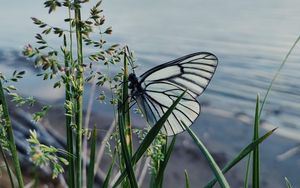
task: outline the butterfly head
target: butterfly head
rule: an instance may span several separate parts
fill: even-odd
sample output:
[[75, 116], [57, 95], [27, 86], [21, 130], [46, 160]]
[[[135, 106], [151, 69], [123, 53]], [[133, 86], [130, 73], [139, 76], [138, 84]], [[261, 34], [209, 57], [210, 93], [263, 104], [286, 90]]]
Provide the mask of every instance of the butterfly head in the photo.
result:
[[132, 89], [137, 88], [138, 84], [139, 84], [138, 79], [134, 73], [130, 73], [132, 74], [129, 74], [128, 78], [129, 84], [129, 89]]

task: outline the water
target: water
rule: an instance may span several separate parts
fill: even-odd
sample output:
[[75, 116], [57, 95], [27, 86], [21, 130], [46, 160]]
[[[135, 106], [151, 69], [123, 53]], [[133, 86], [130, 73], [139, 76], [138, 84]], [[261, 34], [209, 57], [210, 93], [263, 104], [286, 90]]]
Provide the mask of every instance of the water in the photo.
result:
[[[180, 1], [170, 0], [149, 2], [134, 0], [123, 1], [111, 0], [103, 3], [107, 21], [114, 28], [113, 36], [110, 40], [124, 44], [128, 44], [136, 53], [137, 63], [140, 65], [136, 73], [141, 74], [148, 69], [159, 64], [196, 51], [208, 51], [217, 55], [219, 59], [219, 65], [216, 73], [206, 92], [199, 98], [200, 102], [206, 101], [212, 107], [236, 113], [241, 112], [253, 116], [256, 96], [259, 92], [263, 97], [273, 76], [287, 52], [300, 33], [300, 3], [296, 0], [242, 1], [234, 0], [225, 3], [220, 0], [205, 1], [193, 0]], [[28, 18], [32, 16], [45, 19], [53, 25], [61, 25], [60, 16], [66, 16], [62, 10], [58, 12], [59, 17], [47, 15], [46, 10], [42, 9], [42, 3], [32, 0], [15, 2], [11, 1], [0, 7], [0, 17], [8, 19], [1, 19], [0, 42], [0, 53], [1, 69], [13, 71], [5, 63], [16, 62], [23, 65], [20, 59], [15, 59], [15, 51], [20, 51], [25, 44], [33, 41], [33, 35], [38, 31]], [[300, 78], [299, 47], [296, 47], [274, 86], [267, 104], [265, 113], [263, 117], [279, 127], [287, 127], [300, 130], [300, 86], [299, 82]], [[45, 83], [28, 78], [24, 93], [36, 95], [43, 99], [55, 100], [63, 95], [63, 91], [57, 90], [55, 94], [49, 92], [50, 87], [46, 88]]]

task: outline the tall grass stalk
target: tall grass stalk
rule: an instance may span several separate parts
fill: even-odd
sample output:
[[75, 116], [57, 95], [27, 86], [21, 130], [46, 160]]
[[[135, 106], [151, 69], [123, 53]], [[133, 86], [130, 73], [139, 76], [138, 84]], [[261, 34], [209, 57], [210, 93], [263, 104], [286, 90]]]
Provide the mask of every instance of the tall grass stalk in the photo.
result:
[[77, 54], [77, 78], [76, 76], [77, 81], [76, 110], [75, 121], [77, 130], [76, 133], [76, 184], [78, 188], [82, 187], [82, 128], [83, 106], [83, 102], [84, 82], [84, 78], [83, 71], [84, 73], [82, 42], [81, 21], [81, 17], [80, 2], [79, 0], [75, 0], [75, 5], [74, 9], [76, 26], [76, 32]]
[[127, 171], [128, 176], [122, 183], [122, 187], [137, 187], [137, 181], [134, 174], [133, 165], [132, 165], [130, 160], [132, 156], [132, 142], [130, 119], [129, 107], [128, 84], [128, 61], [127, 57], [126, 48], [124, 48], [123, 61], [123, 83], [121, 88], [122, 90], [121, 95], [120, 93], [119, 98], [117, 112], [117, 130], [119, 134], [117, 138], [118, 139], [120, 140], [120, 144], [117, 144], [117, 149], [119, 156], [118, 160], [121, 172], [122, 171]]
[[[74, 153], [73, 144], [73, 140], [72, 121], [72, 115], [68, 115], [66, 115], [66, 120], [65, 124], [66, 124], [67, 144], [67, 150], [68, 152], [73, 154]], [[75, 163], [75, 159], [72, 155], [68, 155], [69, 166], [68, 167], [68, 185], [71, 187], [75, 187]], [[64, 61], [66, 69], [66, 76], [68, 80], [70, 78], [70, 64], [72, 61], [72, 52], [67, 50], [67, 42], [65, 34], [64, 36]], [[72, 101], [71, 92], [72, 94], [71, 87], [69, 81], [67, 81], [65, 85], [65, 100], [68, 101]], [[72, 35], [70, 35], [70, 39], [68, 40], [72, 41]], [[66, 110], [66, 114], [68, 114], [69, 113], [67, 109]], [[71, 112], [71, 114], [75, 113]], [[72, 50], [72, 48], [69, 49]], [[71, 41], [70, 44], [71, 46]]]
[[14, 135], [13, 134], [13, 130], [9, 113], [8, 107], [4, 93], [3, 84], [2, 86], [2, 81], [0, 81], [0, 102], [3, 112], [7, 134], [8, 142], [10, 151], [12, 156], [12, 160], [14, 165], [16, 175], [19, 187], [19, 188], [23, 188], [24, 186], [23, 177], [22, 179], [22, 174], [19, 161], [17, 149], [15, 143]]
[[[92, 111], [95, 96], [96, 84], [96, 80], [93, 80], [92, 84], [90, 91], [89, 97], [86, 114], [85, 115], [84, 126], [84, 130], [88, 130], [89, 129], [89, 125]], [[87, 165], [87, 161], [88, 145], [88, 138], [85, 138], [83, 141], [83, 167], [85, 167]], [[87, 177], [90, 175], [87, 175], [86, 169], [87, 168], [83, 168], [83, 186], [84, 188], [87, 184], [86, 176]], [[96, 161], [93, 162], [96, 163]], [[94, 163], [93, 165], [95, 165]]]
[[5, 164], [8, 175], [10, 180], [11, 186], [12, 188], [16, 187], [14, 185], [14, 183], [12, 175], [9, 164], [4, 151], [2, 146], [0, 143], [0, 151]]
[[[74, 62], [73, 61], [73, 41], [72, 24], [73, 23], [69, 22], [69, 53], [64, 57], [66, 70], [66, 75], [67, 79], [70, 79], [71, 73], [71, 66]], [[67, 143], [67, 149], [69, 153], [75, 154], [74, 149], [74, 137], [73, 133], [72, 126], [74, 115], [74, 111], [71, 112], [72, 116], [66, 116], [66, 123]], [[68, 172], [68, 183], [69, 187], [75, 187], [75, 181], [76, 177], [75, 172], [76, 174], [75, 167], [75, 158], [70, 155], [68, 158], [69, 163]], [[71, 83], [70, 85], [70, 80], [67, 80], [65, 86], [65, 97], [66, 101], [74, 102], [74, 100], [72, 96], [71, 97], [72, 90]], [[68, 6], [68, 15], [69, 19], [72, 19], [72, 10], [71, 6]], [[67, 51], [67, 44], [65, 41], [65, 48]]]
[[136, 188], [138, 187], [136, 177], [135, 179], [134, 169], [133, 171], [134, 166], [132, 163], [130, 155], [127, 144], [126, 139], [125, 116], [126, 109], [124, 104], [120, 100], [118, 107], [119, 105], [118, 118], [118, 127], [120, 139], [121, 147], [122, 154], [121, 152], [122, 160], [124, 160], [125, 166], [125, 171], [126, 171], [128, 175], [128, 179], [131, 188]]
[[131, 125], [129, 104], [128, 85], [128, 59], [127, 54], [125, 49], [124, 52], [124, 61], [123, 68], [124, 66], [123, 84], [123, 94], [122, 99], [124, 107], [124, 113], [125, 131], [125, 135], [126, 143], [130, 157], [132, 156], [133, 145], [132, 140], [132, 129]]
[[130, 187], [134, 188], [138, 187], [136, 178], [134, 172], [133, 168], [134, 168], [131, 160], [132, 152], [132, 142], [131, 129], [129, 113], [129, 109], [128, 90], [128, 71], [127, 60], [126, 51], [124, 54], [124, 71], [123, 80], [122, 97], [120, 101], [119, 100], [118, 111], [118, 127], [122, 153], [121, 154], [122, 160], [120, 161], [124, 161], [125, 165], [125, 169], [128, 175], [128, 180], [130, 184]]
[[[252, 173], [252, 187], [254, 188], [258, 188], [260, 187], [259, 176], [260, 178], [260, 173], [259, 162], [260, 164], [259, 155], [259, 145], [258, 145], [254, 148], [253, 152], [253, 156]], [[260, 102], [259, 95], [257, 95], [256, 103], [255, 116], [254, 126], [253, 141], [257, 140], [259, 137], [259, 131], [260, 115], [259, 117]]]
[[91, 145], [91, 149], [89, 165], [87, 177], [87, 188], [93, 188], [94, 180], [94, 176], [95, 162], [96, 148], [97, 132], [96, 128], [95, 126], [92, 132]]

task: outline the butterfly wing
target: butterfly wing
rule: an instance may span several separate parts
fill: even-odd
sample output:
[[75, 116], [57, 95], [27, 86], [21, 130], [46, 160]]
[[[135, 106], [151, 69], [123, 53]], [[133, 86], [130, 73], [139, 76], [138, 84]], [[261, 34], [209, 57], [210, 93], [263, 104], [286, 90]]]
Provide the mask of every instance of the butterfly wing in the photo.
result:
[[183, 121], [185, 125], [190, 126], [200, 114], [201, 108], [199, 103], [195, 98], [201, 94], [205, 90], [213, 75], [217, 66], [218, 60], [216, 56], [210, 53], [204, 52], [200, 52], [188, 55], [155, 67], [146, 72], [141, 76], [139, 81], [140, 85], [143, 90], [142, 94], [136, 97], [138, 104], [150, 125], [154, 125], [181, 94], [186, 90], [188, 90], [167, 120], [162, 130], [163, 133], [169, 136], [177, 134], [184, 131]]

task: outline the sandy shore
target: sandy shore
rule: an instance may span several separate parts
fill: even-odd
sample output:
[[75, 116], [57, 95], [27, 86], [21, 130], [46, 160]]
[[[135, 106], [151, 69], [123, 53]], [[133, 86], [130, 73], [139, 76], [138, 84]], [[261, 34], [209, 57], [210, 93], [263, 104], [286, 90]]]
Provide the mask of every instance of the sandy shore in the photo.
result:
[[[231, 114], [206, 107], [204, 107], [200, 118], [195, 123], [192, 128], [208, 148], [214, 157], [218, 164], [222, 167], [230, 160], [244, 147], [251, 141], [252, 135], [252, 119], [242, 114]], [[268, 188], [285, 187], [284, 176], [288, 177], [292, 183], [294, 187], [300, 187], [300, 179], [297, 177], [300, 172], [299, 154], [295, 148], [299, 143], [298, 137], [287, 138], [287, 135], [278, 130], [279, 134], [274, 134], [261, 145], [261, 180], [264, 188]], [[211, 179], [212, 175], [211, 171], [204, 158], [187, 133], [183, 133], [178, 136], [177, 142], [166, 171], [165, 178], [164, 187], [170, 188], [179, 187], [184, 187], [185, 180], [184, 177], [184, 170], [188, 171], [190, 178], [192, 187], [202, 187]], [[242, 187], [245, 173], [245, 159], [226, 175], [231, 186], [235, 188]], [[53, 108], [50, 112], [47, 120], [54, 129], [60, 133], [64, 132], [64, 111], [60, 108]], [[94, 111], [91, 121], [91, 125], [97, 124], [99, 128], [104, 130], [108, 128], [113, 116]], [[266, 122], [262, 122], [261, 134], [272, 127]], [[135, 119], [134, 124], [139, 126], [145, 123], [142, 119]], [[105, 169], [110, 162], [107, 158], [102, 163]], [[147, 176], [143, 187], [147, 187], [148, 178]], [[103, 138], [105, 132], [100, 131], [100, 137]], [[3, 182], [0, 177], [0, 187], [4, 187]]]

